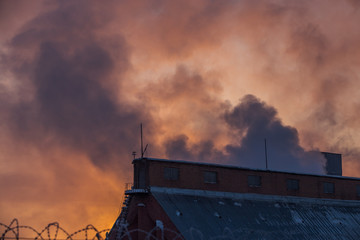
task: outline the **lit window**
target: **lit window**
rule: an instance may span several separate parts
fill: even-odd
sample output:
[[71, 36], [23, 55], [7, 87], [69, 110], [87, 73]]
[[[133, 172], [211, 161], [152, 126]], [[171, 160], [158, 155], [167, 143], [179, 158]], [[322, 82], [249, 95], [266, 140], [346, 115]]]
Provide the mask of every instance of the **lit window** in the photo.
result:
[[261, 176], [251, 175], [249, 175], [248, 178], [248, 186], [253, 187], [260, 187], [261, 185]]
[[299, 180], [295, 179], [287, 179], [287, 190], [292, 191], [298, 191], [299, 189]]
[[170, 180], [175, 181], [179, 179], [179, 170], [178, 168], [166, 167], [164, 169], [164, 177], [166, 180]]
[[204, 182], [207, 183], [213, 183], [211, 184], [217, 183], [217, 172], [211, 171], [204, 171]]
[[323, 183], [324, 193], [332, 193], [330, 194], [334, 193], [334, 183], [326, 182]]

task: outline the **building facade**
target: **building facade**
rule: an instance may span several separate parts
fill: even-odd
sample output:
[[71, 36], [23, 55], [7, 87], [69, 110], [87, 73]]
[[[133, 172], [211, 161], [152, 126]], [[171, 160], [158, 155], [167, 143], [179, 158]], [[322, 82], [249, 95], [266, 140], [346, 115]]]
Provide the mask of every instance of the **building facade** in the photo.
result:
[[240, 239], [360, 239], [360, 179], [333, 175], [315, 175], [252, 169], [215, 164], [211, 164], [148, 158], [142, 158], [133, 160], [134, 172], [134, 182], [133, 187], [125, 192], [126, 197], [123, 210], [109, 234], [109, 239], [210, 239], [217, 236]]

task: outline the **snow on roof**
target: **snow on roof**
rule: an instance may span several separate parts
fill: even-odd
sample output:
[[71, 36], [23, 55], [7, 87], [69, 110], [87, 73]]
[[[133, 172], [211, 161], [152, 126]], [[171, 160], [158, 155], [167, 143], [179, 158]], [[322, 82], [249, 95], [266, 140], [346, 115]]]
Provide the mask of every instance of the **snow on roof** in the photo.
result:
[[256, 194], [217, 192], [201, 190], [179, 189], [171, 188], [151, 187], [150, 191], [179, 230], [186, 239], [194, 239], [194, 234], [201, 235], [201, 239], [210, 239], [216, 236], [221, 237], [230, 234], [236, 239], [342, 239], [360, 239], [360, 201], [338, 200], [305, 198], [284, 196], [273, 196]]

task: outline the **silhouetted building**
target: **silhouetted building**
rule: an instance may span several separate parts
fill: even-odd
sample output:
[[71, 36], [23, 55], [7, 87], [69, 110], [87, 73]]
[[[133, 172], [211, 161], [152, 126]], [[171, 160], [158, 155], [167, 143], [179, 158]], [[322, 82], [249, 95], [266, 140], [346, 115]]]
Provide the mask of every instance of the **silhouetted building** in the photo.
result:
[[[166, 160], [149, 158], [142, 158], [133, 160], [134, 170], [134, 186], [125, 192], [126, 198], [122, 211], [109, 234], [109, 239], [144, 239], [148, 237], [163, 239], [209, 239], [216, 236], [234, 239], [360, 239], [360, 191], [360, 179], [350, 177], [294, 173], [265, 170], [258, 170], [225, 165]], [[339, 156], [327, 153], [330, 160], [330, 171], [333, 158], [338, 163]], [[335, 173], [339, 173], [337, 164], [334, 164]]]

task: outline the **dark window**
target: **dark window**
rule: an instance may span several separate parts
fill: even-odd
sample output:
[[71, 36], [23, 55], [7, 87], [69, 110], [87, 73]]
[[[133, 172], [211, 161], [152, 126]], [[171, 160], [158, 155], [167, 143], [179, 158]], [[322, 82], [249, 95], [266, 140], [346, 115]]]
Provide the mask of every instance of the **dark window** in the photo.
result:
[[217, 183], [217, 172], [211, 171], [204, 171], [204, 182], [207, 183]]
[[288, 179], [286, 180], [287, 186], [287, 190], [292, 191], [298, 191], [299, 189], [299, 180], [295, 179]]
[[248, 186], [253, 187], [260, 187], [261, 185], [261, 176], [251, 175], [249, 175], [248, 178]]
[[324, 181], [323, 186], [324, 193], [332, 193], [330, 194], [334, 193], [334, 183], [326, 182], [325, 183]]
[[166, 180], [170, 180], [174, 181], [179, 179], [179, 169], [177, 168], [169, 167], [165, 167], [164, 170], [164, 177]]
[[356, 188], [358, 198], [359, 196], [360, 198], [360, 185], [357, 185]]

